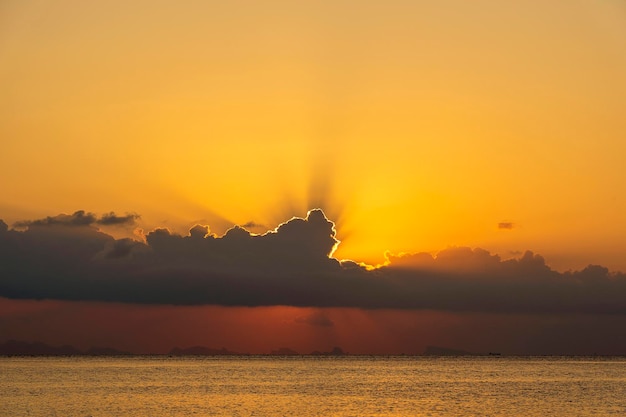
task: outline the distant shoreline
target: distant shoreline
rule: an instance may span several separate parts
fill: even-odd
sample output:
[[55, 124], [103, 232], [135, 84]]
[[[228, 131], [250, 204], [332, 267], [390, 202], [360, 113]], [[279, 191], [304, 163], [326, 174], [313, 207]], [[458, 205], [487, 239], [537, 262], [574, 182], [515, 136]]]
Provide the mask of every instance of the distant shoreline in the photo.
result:
[[155, 358], [166, 359], [189, 358], [314, 358], [376, 358], [410, 358], [433, 359], [453, 359], [457, 358], [476, 359], [495, 359], [536, 358], [621, 358], [626, 359], [626, 355], [499, 355], [497, 356], [485, 354], [467, 355], [432, 355], [416, 354], [412, 355], [406, 354], [355, 354], [333, 355], [306, 354], [286, 355], [262, 354], [235, 354], [195, 355], [191, 354], [187, 355], [153, 354], [147, 352], [146, 354], [116, 354], [106, 355], [82, 354], [0, 354], [0, 358]]
[[427, 346], [423, 353], [411, 354], [400, 353], [396, 354], [356, 353], [348, 352], [337, 346], [328, 351], [315, 351], [307, 353], [303, 353], [284, 347], [279, 348], [268, 353], [253, 353], [232, 351], [224, 347], [217, 349], [204, 346], [194, 346], [185, 348], [175, 347], [165, 353], [137, 353], [115, 349], [110, 347], [93, 347], [83, 350], [70, 345], [53, 346], [40, 342], [29, 342], [10, 340], [0, 344], [0, 357], [154, 357], [167, 358], [190, 357], [309, 357], [404, 357], [427, 358], [495, 358], [570, 357], [575, 358], [594, 357], [626, 357], [626, 353], [622, 354], [537, 354], [533, 355], [517, 354], [506, 354], [498, 352], [479, 353], [437, 346]]

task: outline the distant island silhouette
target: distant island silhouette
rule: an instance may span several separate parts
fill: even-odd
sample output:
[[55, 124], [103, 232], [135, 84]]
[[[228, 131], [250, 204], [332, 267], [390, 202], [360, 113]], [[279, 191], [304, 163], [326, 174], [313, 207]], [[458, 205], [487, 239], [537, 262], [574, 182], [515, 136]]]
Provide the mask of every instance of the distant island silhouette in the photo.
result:
[[[119, 356], [142, 355], [153, 355], [149, 353], [137, 353], [115, 349], [110, 347], [92, 347], [86, 350], [82, 350], [70, 345], [57, 346], [53, 346], [40, 342], [28, 342], [22, 341], [10, 340], [0, 345], [0, 355], [5, 356]], [[233, 351], [224, 347], [217, 349], [204, 346], [193, 346], [185, 348], [175, 347], [165, 354], [161, 353], [160, 355], [177, 356], [232, 356], [251, 355], [250, 353]], [[315, 351], [305, 354], [296, 351], [286, 347], [282, 347], [265, 354], [271, 356], [294, 356], [301, 355], [324, 356], [340, 356], [348, 354], [339, 347], [335, 347], [329, 351]]]
[[480, 354], [470, 352], [463, 350], [434, 346], [427, 346], [423, 354], [425, 356], [476, 356]]
[[242, 355], [242, 353], [232, 351], [227, 349], [223, 347], [220, 349], [215, 349], [203, 346], [192, 346], [194, 347], [182, 348], [176, 347], [169, 351], [168, 355], [173, 356], [209, 356], [232, 355]]
[[9, 356], [97, 356], [110, 356], [133, 355], [133, 353], [119, 350], [108, 347], [92, 347], [87, 350], [81, 350], [73, 346], [65, 345], [57, 347], [48, 345], [40, 342], [29, 342], [10, 340], [0, 345], [0, 355]]
[[[13, 340], [9, 340], [0, 345], [0, 356], [130, 356], [153, 355], [182, 356], [234, 356], [253, 355], [249, 353], [233, 351], [224, 347], [217, 349], [204, 346], [193, 346], [184, 348], [175, 347], [166, 353], [139, 353], [126, 351], [108, 347], [92, 347], [86, 350], [82, 350], [70, 345], [53, 346], [40, 342], [29, 342]], [[344, 351], [341, 347], [336, 346], [328, 351], [320, 351], [316, 350], [308, 353], [302, 353], [287, 347], [281, 347], [271, 351], [267, 354], [262, 354], [258, 356], [343, 356], [347, 355], [358, 356]], [[485, 353], [476, 353], [458, 349], [436, 346], [428, 346], [421, 354], [412, 356], [444, 356], [448, 357], [467, 356], [499, 356], [502, 354], [493, 352]]]

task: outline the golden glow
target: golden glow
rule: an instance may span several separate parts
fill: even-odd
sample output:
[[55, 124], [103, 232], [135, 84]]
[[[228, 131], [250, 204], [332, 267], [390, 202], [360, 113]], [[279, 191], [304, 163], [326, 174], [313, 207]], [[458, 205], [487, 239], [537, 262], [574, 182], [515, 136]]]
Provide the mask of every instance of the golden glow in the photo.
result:
[[[281, 2], [189, 3], [184, 6], [141, 1], [124, 4], [112, 2], [31, 1], [5, 2], [0, 8], [0, 179], [0, 216], [9, 222], [76, 210], [140, 212], [146, 228], [165, 225], [182, 232], [196, 222], [208, 223], [216, 234], [252, 220], [271, 229], [292, 216], [304, 216], [308, 209], [320, 206], [337, 225], [340, 245], [335, 255], [375, 264], [384, 261], [384, 251], [435, 251], [450, 245], [480, 246], [504, 254], [529, 248], [544, 255], [556, 268], [578, 268], [591, 262], [625, 270], [626, 231], [623, 157], [626, 153], [626, 77], [626, 7], [618, 1], [583, 3], [560, 2], [471, 4], [460, 1], [439, 2]], [[505, 220], [515, 223], [512, 230], [500, 230], [496, 224]]]

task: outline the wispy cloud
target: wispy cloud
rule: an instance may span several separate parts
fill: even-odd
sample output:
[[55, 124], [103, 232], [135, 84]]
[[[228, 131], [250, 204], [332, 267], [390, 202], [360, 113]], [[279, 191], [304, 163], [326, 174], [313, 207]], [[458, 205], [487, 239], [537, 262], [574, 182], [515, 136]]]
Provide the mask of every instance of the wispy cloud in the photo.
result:
[[61, 214], [51, 217], [49, 216], [42, 219], [19, 221], [14, 224], [14, 227], [21, 228], [32, 226], [50, 226], [54, 225], [77, 226], [102, 225], [106, 226], [121, 225], [133, 225], [141, 217], [137, 214], [131, 213], [121, 216], [117, 215], [113, 212], [106, 213], [100, 217], [92, 213], [79, 210], [70, 215], [65, 214]]
[[327, 315], [320, 311], [303, 316], [298, 316], [293, 320], [297, 323], [304, 324], [312, 326], [326, 327], [330, 327], [334, 326], [334, 323]]

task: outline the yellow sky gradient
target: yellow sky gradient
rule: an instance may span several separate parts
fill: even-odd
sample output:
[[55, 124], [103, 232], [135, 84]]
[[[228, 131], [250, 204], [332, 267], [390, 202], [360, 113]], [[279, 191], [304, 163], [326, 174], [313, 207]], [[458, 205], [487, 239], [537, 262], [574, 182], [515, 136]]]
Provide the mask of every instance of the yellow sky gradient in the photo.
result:
[[[181, 233], [195, 223], [208, 223], [214, 232], [222, 233], [231, 225], [252, 221], [265, 226], [251, 230], [260, 233], [317, 205], [336, 223], [341, 244], [335, 256], [376, 263], [384, 261], [384, 251], [437, 251], [451, 245], [479, 246], [507, 257], [527, 249], [540, 253], [557, 269], [581, 268], [591, 262], [626, 271], [626, 4], [620, 0], [580, 1], [441, 1], [333, 2], [11, 1], [0, 2], [0, 217], [8, 223], [82, 209], [97, 212], [139, 212], [144, 229], [165, 225]], [[502, 221], [512, 223], [512, 229], [497, 228]]]

